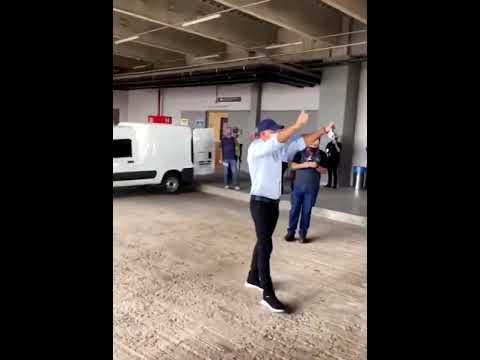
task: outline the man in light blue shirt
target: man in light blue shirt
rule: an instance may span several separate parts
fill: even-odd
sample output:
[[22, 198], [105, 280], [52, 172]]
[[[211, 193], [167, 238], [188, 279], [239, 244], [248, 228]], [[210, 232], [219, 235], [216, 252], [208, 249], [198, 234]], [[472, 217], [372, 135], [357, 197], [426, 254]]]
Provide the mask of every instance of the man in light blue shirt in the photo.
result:
[[269, 262], [272, 249], [272, 237], [279, 215], [279, 201], [281, 194], [282, 166], [282, 159], [292, 157], [297, 152], [302, 150], [335, 127], [331, 122], [328, 127], [303, 135], [291, 142], [293, 136], [308, 123], [308, 114], [302, 111], [293, 125], [285, 128], [271, 119], [263, 119], [257, 127], [256, 138], [249, 146], [247, 158], [251, 180], [251, 192], [250, 210], [254, 221], [257, 240], [253, 253], [250, 271], [245, 286], [263, 291], [263, 297], [261, 304], [276, 312], [285, 312], [285, 306], [276, 298], [270, 274], [270, 267]]

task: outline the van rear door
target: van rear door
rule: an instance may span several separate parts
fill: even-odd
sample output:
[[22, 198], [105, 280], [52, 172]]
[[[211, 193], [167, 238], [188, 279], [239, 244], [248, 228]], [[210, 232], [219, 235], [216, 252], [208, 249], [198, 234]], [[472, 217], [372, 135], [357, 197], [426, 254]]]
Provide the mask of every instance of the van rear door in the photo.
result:
[[193, 155], [194, 173], [197, 175], [204, 175], [213, 174], [215, 170], [214, 153], [215, 149], [214, 132], [214, 128], [197, 128], [193, 130]]

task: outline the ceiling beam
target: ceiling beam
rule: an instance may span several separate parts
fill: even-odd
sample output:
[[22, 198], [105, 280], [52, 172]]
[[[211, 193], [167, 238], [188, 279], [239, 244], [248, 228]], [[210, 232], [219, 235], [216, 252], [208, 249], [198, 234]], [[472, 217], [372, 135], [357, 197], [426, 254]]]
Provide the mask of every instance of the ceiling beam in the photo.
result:
[[[314, 40], [323, 35], [335, 34], [341, 31], [341, 15], [332, 9], [327, 7], [322, 8], [313, 2], [308, 0], [298, 0], [294, 1], [288, 0], [277, 0], [259, 6], [254, 8], [241, 8], [240, 11], [280, 27], [296, 33], [304, 37]], [[230, 7], [236, 7], [246, 4], [249, 0], [214, 0], [217, 2]], [[335, 43], [335, 37], [325, 41], [332, 44]]]
[[185, 56], [175, 53], [161, 49], [159, 49], [132, 42], [128, 42], [113, 46], [113, 54], [123, 57], [158, 64], [164, 64], [172, 66], [175, 64], [185, 64], [186, 60]]
[[120, 56], [118, 55], [114, 55], [113, 58], [113, 66], [116, 67], [123, 69], [127, 69], [132, 70], [135, 66], [139, 66], [143, 65], [148, 64], [147, 62], [140, 60], [127, 57]]
[[162, 26], [167, 26], [174, 29], [192, 34], [219, 42], [245, 50], [250, 47], [256, 46], [263, 43], [268, 43], [274, 40], [276, 35], [276, 29], [270, 24], [258, 22], [250, 18], [239, 16], [232, 12], [224, 13], [220, 18], [185, 27], [181, 25], [186, 21], [191, 20], [225, 10], [223, 7], [219, 8], [203, 1], [181, 0], [172, 1], [160, 0], [147, 2], [139, 0], [114, 0], [114, 12], [126, 14]]
[[321, 0], [326, 4], [359, 21], [364, 24], [367, 24], [367, 0]]
[[[158, 49], [178, 54], [181, 56], [194, 56], [193, 54], [182, 51], [184, 50], [175, 49], [168, 47], [167, 47], [153, 43], [136, 39], [138, 40], [133, 40], [129, 41], [129, 42], [138, 44]], [[114, 35], [113, 35], [113, 38], [117, 40], [125, 37], [124, 36]]]
[[[173, 67], [156, 71], [133, 74], [122, 74], [114, 75], [114, 80], [138, 77], [153, 76], [163, 74], [182, 72], [182, 71], [189, 72], [195, 71], [204, 68], [220, 69], [225, 67], [238, 66], [245, 66], [262, 63], [272, 63], [274, 57], [283, 59], [282, 62], [294, 62], [305, 61], [306, 57], [305, 54], [323, 53], [325, 55], [321, 58], [328, 58], [328, 54], [331, 50], [349, 47], [352, 46], [362, 46], [368, 44], [365, 40], [364, 42], [352, 43], [312, 49], [295, 52], [269, 55], [270, 56], [262, 55], [244, 58], [238, 58], [202, 64], [177, 67]], [[315, 58], [309, 60], [317, 60], [320, 58], [316, 54]]]
[[113, 16], [113, 33], [120, 38], [128, 38], [134, 36], [140, 36], [137, 42], [154, 45], [158, 47], [191, 56], [203, 56], [215, 53], [225, 52], [226, 44], [220, 42], [175, 29], [170, 27], [163, 26], [131, 16], [120, 13], [114, 11]]
[[243, 48], [241, 45], [233, 43], [217, 37], [201, 33], [197, 31], [180, 26], [173, 25], [154, 19], [150, 17], [146, 17], [140, 14], [121, 9], [115, 8], [113, 10], [130, 16], [155, 23], [173, 28], [177, 30], [183, 31], [192, 34], [209, 39], [233, 46]]

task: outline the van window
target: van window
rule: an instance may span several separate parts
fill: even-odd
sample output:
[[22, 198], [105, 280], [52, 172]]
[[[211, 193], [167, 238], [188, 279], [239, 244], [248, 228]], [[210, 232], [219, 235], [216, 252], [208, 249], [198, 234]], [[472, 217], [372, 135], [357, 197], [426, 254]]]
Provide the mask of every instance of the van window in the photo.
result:
[[113, 158], [125, 158], [132, 157], [132, 147], [131, 140], [129, 139], [120, 139], [116, 140], [113, 140]]

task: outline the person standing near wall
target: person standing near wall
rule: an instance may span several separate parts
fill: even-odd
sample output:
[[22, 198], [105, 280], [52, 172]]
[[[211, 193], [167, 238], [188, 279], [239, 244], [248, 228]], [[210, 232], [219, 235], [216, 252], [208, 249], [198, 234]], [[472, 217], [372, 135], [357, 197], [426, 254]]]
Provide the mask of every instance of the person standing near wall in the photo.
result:
[[233, 136], [231, 127], [227, 127], [223, 137], [221, 141], [222, 157], [220, 161], [224, 167], [224, 185], [227, 190], [230, 186], [234, 186], [235, 190], [240, 190], [238, 182], [238, 170], [237, 165], [236, 144], [236, 140]]
[[281, 126], [271, 119], [263, 119], [257, 127], [256, 138], [250, 145], [248, 149], [247, 160], [252, 183], [251, 190], [250, 210], [254, 222], [257, 240], [253, 251], [250, 270], [245, 285], [250, 288], [255, 288], [263, 292], [262, 304], [274, 312], [284, 312], [287, 308], [276, 297], [270, 273], [270, 258], [273, 246], [272, 239], [279, 215], [279, 201], [281, 194], [282, 158], [286, 155], [290, 155], [302, 150], [335, 127], [331, 122], [328, 127], [302, 136], [295, 140], [291, 141], [293, 135], [308, 123], [308, 114], [302, 111], [294, 124], [286, 128]]
[[342, 144], [338, 141], [339, 137], [333, 134], [333, 139], [327, 144], [325, 152], [327, 153], [328, 177], [328, 184], [324, 187], [331, 188], [337, 188], [338, 176], [338, 166], [340, 162], [340, 155], [342, 148]]

